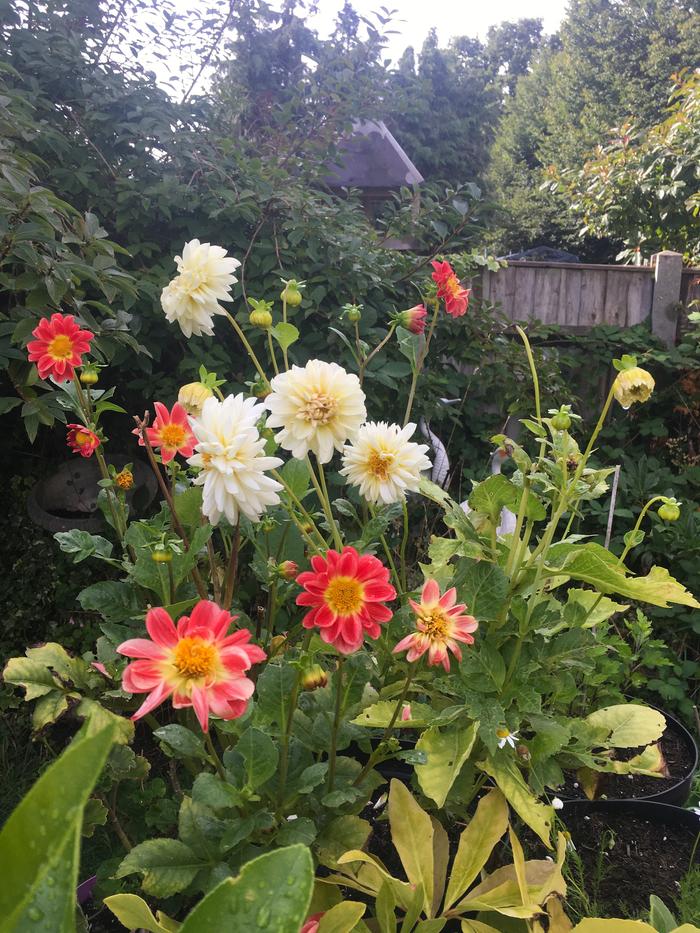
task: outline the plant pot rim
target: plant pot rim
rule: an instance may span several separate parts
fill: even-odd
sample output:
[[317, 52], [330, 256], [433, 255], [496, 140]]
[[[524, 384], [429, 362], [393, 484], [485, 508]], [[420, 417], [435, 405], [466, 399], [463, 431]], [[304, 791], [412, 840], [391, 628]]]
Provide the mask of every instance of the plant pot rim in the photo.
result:
[[564, 805], [560, 813], [565, 823], [567, 810], [570, 812], [576, 810], [583, 812], [597, 811], [628, 812], [642, 817], [646, 816], [658, 822], [677, 822], [690, 826], [700, 833], [700, 814], [691, 809], [647, 799], [601, 799], [592, 801], [581, 799], [569, 800], [564, 801]]

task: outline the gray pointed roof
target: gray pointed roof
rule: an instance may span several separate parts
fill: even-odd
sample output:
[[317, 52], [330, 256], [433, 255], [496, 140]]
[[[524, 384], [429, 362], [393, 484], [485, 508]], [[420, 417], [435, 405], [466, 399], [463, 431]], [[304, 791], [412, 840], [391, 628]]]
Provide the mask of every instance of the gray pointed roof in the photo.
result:
[[352, 133], [340, 142], [341, 158], [338, 163], [331, 166], [331, 170], [324, 180], [331, 187], [355, 187], [363, 189], [383, 189], [417, 185], [425, 180], [383, 121], [366, 120], [354, 122]]

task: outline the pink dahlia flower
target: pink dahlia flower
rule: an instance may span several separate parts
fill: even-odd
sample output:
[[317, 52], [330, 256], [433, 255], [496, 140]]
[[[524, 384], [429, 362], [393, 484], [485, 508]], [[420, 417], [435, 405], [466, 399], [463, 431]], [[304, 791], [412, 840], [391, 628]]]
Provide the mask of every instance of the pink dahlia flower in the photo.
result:
[[467, 607], [463, 604], [456, 604], [456, 589], [448, 589], [442, 597], [436, 580], [428, 580], [423, 586], [420, 603], [410, 600], [411, 606], [416, 616], [416, 631], [408, 635], [395, 646], [394, 653], [407, 651], [406, 659], [410, 662], [415, 661], [428, 652], [428, 665], [442, 664], [447, 672], [450, 668], [448, 650], [460, 661], [462, 656], [458, 642], [471, 644], [475, 641], [471, 633], [479, 626], [475, 619], [464, 612]]

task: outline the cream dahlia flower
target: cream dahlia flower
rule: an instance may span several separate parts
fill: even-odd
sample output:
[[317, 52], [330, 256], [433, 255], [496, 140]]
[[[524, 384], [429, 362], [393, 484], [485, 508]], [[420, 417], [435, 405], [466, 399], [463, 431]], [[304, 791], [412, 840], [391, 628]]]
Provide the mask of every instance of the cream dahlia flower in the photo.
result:
[[213, 315], [226, 313], [218, 302], [230, 298], [231, 287], [237, 280], [233, 273], [236, 268], [241, 265], [240, 261], [232, 257], [227, 257], [225, 249], [194, 239], [185, 244], [182, 255], [174, 257], [179, 273], [161, 292], [161, 302], [166, 318], [170, 323], [177, 322], [186, 337], [206, 335], [213, 336]]
[[271, 391], [263, 403], [270, 413], [267, 422], [268, 427], [281, 429], [276, 436], [277, 442], [285, 449], [291, 451], [293, 457], [300, 459], [312, 450], [322, 464], [331, 460], [334, 450], [341, 451], [346, 441], [354, 439], [366, 418], [365, 397], [357, 376], [349, 373], [335, 363], [311, 360], [303, 368], [297, 366], [271, 379]]
[[353, 444], [345, 446], [343, 454], [343, 467], [340, 472], [346, 477], [349, 483], [358, 487], [361, 495], [369, 502], [376, 504], [382, 503], [387, 504], [404, 500], [407, 491], [417, 491], [421, 472], [430, 469], [432, 465], [426, 454], [428, 446], [409, 441], [417, 425], [409, 423], [404, 427], [394, 424], [368, 422], [361, 427]]
[[283, 487], [277, 482], [265, 475], [265, 471], [281, 466], [282, 460], [264, 455], [265, 440], [261, 438], [256, 425], [263, 412], [263, 406], [254, 399], [241, 394], [228, 396], [222, 403], [214, 397], [204, 401], [200, 418], [191, 418], [190, 423], [196, 438], [195, 454], [187, 460], [190, 465], [202, 470], [193, 482], [203, 486], [203, 513], [215, 526], [224, 514], [231, 524], [236, 524], [240, 513], [252, 521], [258, 521], [267, 507], [279, 503], [278, 491]]

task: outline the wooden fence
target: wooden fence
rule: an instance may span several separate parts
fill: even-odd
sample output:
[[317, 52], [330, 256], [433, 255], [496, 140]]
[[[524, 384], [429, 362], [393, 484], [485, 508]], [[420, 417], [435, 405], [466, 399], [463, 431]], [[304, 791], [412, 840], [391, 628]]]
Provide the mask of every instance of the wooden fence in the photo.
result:
[[632, 326], [650, 320], [651, 330], [671, 346], [676, 340], [684, 317], [683, 310], [693, 300], [700, 299], [700, 269], [683, 268], [681, 255], [672, 251], [655, 255], [650, 266], [597, 265], [589, 264], [512, 261], [506, 267], [495, 272], [485, 271], [473, 283], [475, 292], [485, 300], [499, 304], [504, 312], [515, 321], [538, 320], [546, 324], [555, 324], [573, 329], [586, 329], [599, 324], [608, 324], [620, 327]]

